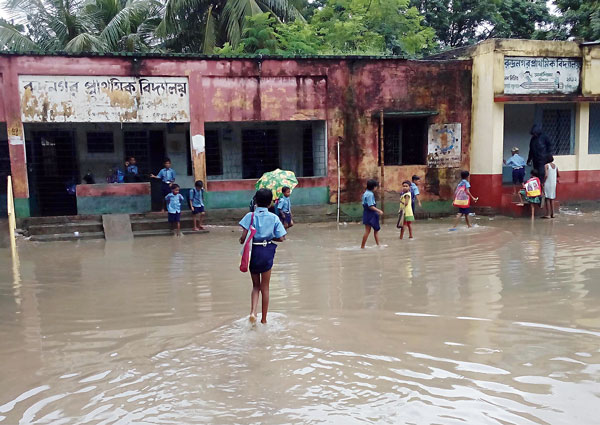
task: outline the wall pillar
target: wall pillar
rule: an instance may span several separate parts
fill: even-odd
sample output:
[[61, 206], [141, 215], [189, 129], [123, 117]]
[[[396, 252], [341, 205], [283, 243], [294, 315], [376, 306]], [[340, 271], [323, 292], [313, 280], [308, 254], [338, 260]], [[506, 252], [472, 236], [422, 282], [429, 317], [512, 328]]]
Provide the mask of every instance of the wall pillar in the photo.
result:
[[589, 143], [589, 103], [576, 103], [575, 134], [575, 145], [576, 165], [577, 172], [578, 171], [585, 169], [587, 160]]
[[3, 72], [3, 80], [4, 84], [3, 97], [8, 136], [10, 158], [16, 217], [30, 217], [29, 192], [25, 141], [23, 124], [21, 120], [20, 95], [19, 96], [18, 74], [13, 65], [15, 58], [8, 58], [7, 65]]
[[206, 172], [205, 137], [204, 124], [204, 100], [202, 83], [202, 79], [200, 73], [194, 72], [189, 77], [190, 118], [190, 138], [194, 180], [202, 180], [207, 190], [208, 186]]
[[[473, 57], [472, 109], [471, 132], [470, 166], [472, 189], [473, 194], [479, 198], [478, 205], [499, 208], [502, 203], [502, 167], [504, 136], [504, 103], [494, 103], [494, 88], [500, 84], [499, 77], [494, 73], [499, 71], [499, 60], [494, 56], [494, 52], [489, 52]], [[500, 54], [500, 65], [502, 59]]]

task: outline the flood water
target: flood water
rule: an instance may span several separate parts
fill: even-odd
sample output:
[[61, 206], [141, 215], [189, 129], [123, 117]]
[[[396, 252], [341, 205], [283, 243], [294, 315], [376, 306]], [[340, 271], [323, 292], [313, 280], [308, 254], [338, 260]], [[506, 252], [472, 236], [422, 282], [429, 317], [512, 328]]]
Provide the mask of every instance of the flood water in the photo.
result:
[[600, 214], [568, 212], [551, 221], [478, 218], [476, 228], [448, 232], [450, 219], [416, 222], [414, 241], [400, 241], [392, 223], [382, 228], [382, 248], [358, 249], [363, 229], [357, 223], [338, 228], [333, 224], [296, 225], [287, 241], [279, 246], [272, 278], [269, 323], [252, 328], [247, 320], [251, 287], [249, 275], [239, 272], [238, 228], [213, 226], [209, 235], [147, 238], [111, 244], [100, 241], [41, 243], [21, 242], [16, 265], [6, 250], [0, 251], [0, 424], [552, 424], [587, 425], [600, 423]]

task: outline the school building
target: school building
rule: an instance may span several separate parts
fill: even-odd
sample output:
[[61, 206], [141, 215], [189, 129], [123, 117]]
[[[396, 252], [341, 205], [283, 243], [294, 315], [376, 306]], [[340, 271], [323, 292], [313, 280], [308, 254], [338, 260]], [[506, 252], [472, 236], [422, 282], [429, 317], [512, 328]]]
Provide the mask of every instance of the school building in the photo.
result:
[[[141, 175], [157, 174], [165, 157], [171, 158], [179, 186], [188, 190], [198, 178], [206, 182], [208, 209], [247, 207], [261, 173], [277, 168], [293, 170], [300, 179], [293, 196], [294, 205], [336, 205], [339, 189], [342, 212], [357, 216], [361, 211], [360, 200], [367, 178], [380, 179], [390, 212], [397, 204], [402, 182], [415, 174], [421, 177], [424, 209], [431, 212], [452, 211], [451, 199], [462, 168], [471, 170], [473, 189], [482, 205], [505, 211], [511, 208], [510, 170], [502, 165], [514, 145], [527, 157], [531, 126], [537, 122], [551, 139], [561, 178], [558, 194], [559, 200], [600, 199], [600, 47], [598, 43], [552, 42], [516, 40], [490, 40], [471, 47], [447, 52], [422, 61], [380, 57], [223, 57], [176, 55], [36, 55], [0, 54], [0, 196], [6, 196], [5, 176], [11, 173], [18, 217], [115, 213], [143, 213], [160, 207], [160, 189], [147, 177], [136, 183], [113, 184], [108, 182], [127, 156], [136, 156]], [[83, 177], [93, 175], [96, 183], [87, 185]]]
[[527, 160], [532, 124], [540, 124], [551, 142], [554, 157], [561, 176], [557, 192], [558, 201], [589, 200], [600, 200], [600, 42], [587, 43], [499, 39], [486, 41], [475, 46], [448, 52], [437, 57], [445, 60], [456, 59], [471, 60], [473, 69], [472, 87], [471, 180], [474, 190], [480, 198], [479, 204], [503, 211], [513, 210], [511, 191], [511, 168], [503, 166], [503, 159], [509, 159], [512, 147], [518, 147], [522, 156]]
[[[136, 157], [141, 175], [157, 174], [165, 157], [169, 157], [177, 174], [177, 184], [188, 190], [197, 178], [206, 181], [208, 209], [248, 207], [256, 180], [265, 172], [277, 168], [295, 171], [300, 184], [293, 194], [295, 205], [337, 204], [339, 178], [341, 203], [351, 212], [357, 210], [367, 178], [382, 178], [387, 193], [400, 191], [402, 181], [417, 173], [425, 183], [424, 197], [435, 209], [437, 204], [447, 207], [460, 169], [469, 165], [471, 61], [414, 61], [395, 58], [349, 57], [284, 58], [280, 57], [242, 58], [197, 57], [170, 55], [25, 55], [0, 54], [0, 120], [3, 124], [2, 167], [12, 174], [18, 217], [128, 212], [133, 214], [151, 210], [154, 180], [120, 184], [106, 183], [129, 154]], [[84, 176], [93, 175], [96, 184], [86, 184]]]

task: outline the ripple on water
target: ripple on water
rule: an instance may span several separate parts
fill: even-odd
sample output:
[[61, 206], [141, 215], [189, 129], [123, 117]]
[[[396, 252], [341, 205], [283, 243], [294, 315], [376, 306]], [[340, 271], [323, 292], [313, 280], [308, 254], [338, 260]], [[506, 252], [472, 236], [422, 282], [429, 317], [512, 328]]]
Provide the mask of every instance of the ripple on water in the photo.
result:
[[230, 228], [212, 228], [210, 234], [178, 240], [153, 238], [134, 242], [134, 249], [105, 249], [103, 244], [61, 245], [61, 258], [55, 257], [56, 246], [44, 245], [35, 252], [21, 252], [24, 280], [0, 287], [0, 337], [9, 343], [0, 348], [2, 367], [0, 424], [151, 424], [462, 424], [505, 424], [597, 425], [596, 406], [599, 402], [600, 362], [597, 315], [600, 247], [592, 232], [598, 227], [567, 227], [580, 218], [569, 216], [570, 223], [522, 223], [518, 220], [495, 219], [476, 229], [447, 232], [450, 221], [416, 222], [414, 242], [400, 241], [394, 228], [384, 226], [381, 236], [388, 248], [360, 250], [356, 245], [362, 234], [359, 226], [306, 228], [294, 226], [288, 242], [279, 246], [271, 286], [270, 324], [252, 326], [241, 312], [247, 309], [250, 287], [249, 277], [238, 272], [239, 251]]

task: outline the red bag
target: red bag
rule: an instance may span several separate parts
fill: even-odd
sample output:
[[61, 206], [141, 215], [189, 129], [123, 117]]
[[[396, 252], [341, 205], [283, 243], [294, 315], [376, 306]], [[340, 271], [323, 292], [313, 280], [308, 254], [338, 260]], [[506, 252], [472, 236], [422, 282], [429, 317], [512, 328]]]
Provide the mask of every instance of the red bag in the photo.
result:
[[467, 194], [467, 189], [466, 185], [459, 184], [455, 192], [453, 206], [461, 208], [468, 208], [470, 205], [470, 198], [468, 192]]
[[248, 230], [246, 238], [242, 246], [241, 255], [240, 271], [244, 273], [248, 271], [250, 262], [252, 247], [253, 239], [257, 231], [253, 224], [254, 220], [254, 211], [251, 217], [251, 221], [249, 230]]

